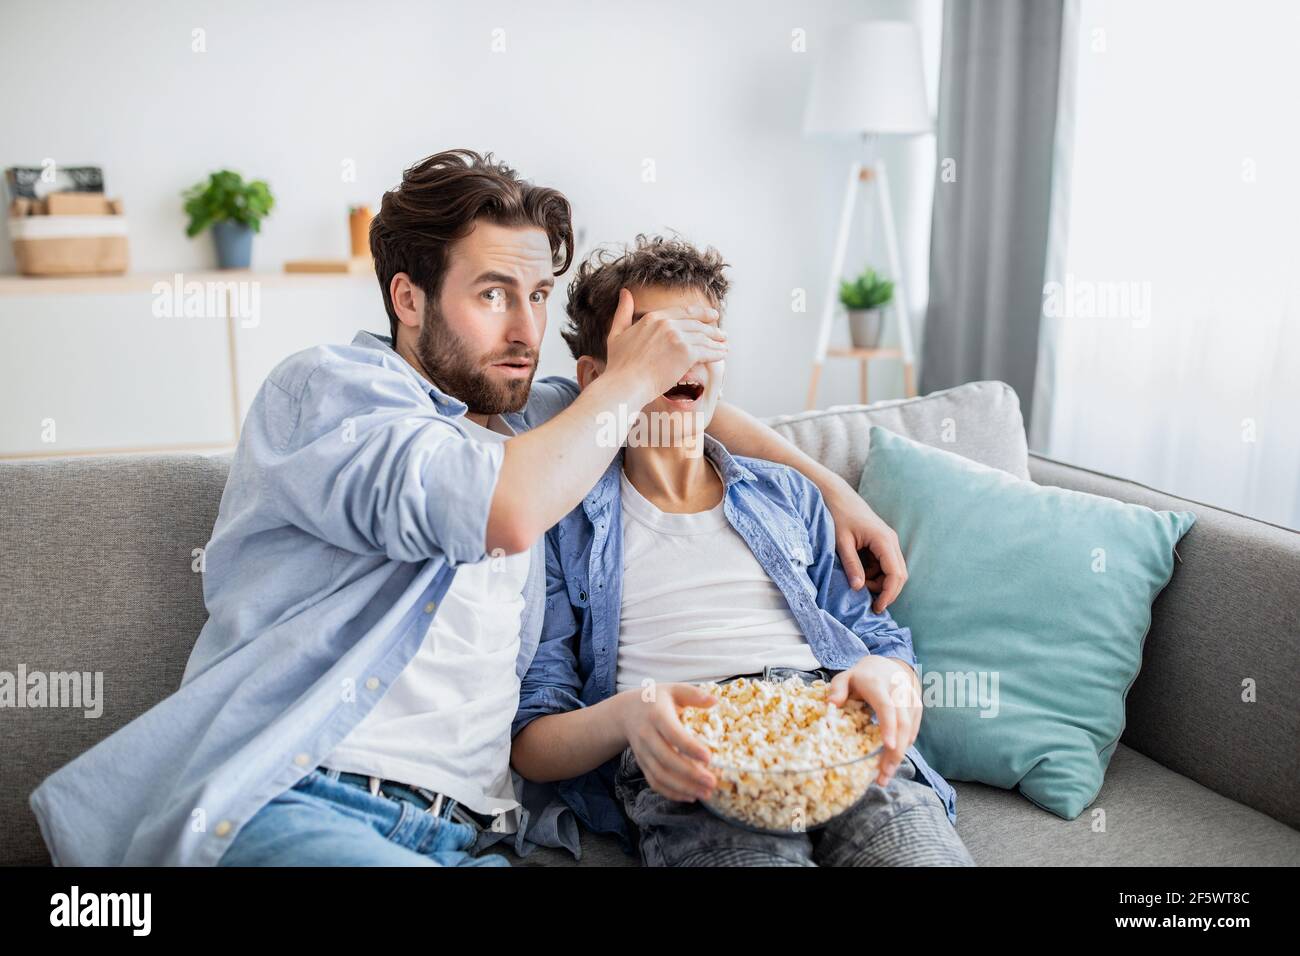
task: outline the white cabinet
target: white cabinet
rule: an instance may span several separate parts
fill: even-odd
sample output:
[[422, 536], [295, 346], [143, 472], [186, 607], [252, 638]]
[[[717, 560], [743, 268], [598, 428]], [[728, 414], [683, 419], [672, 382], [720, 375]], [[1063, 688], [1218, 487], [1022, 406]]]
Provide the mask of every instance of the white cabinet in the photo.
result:
[[283, 358], [303, 349], [322, 344], [348, 344], [361, 329], [388, 336], [389, 322], [377, 281], [372, 276], [366, 280], [329, 277], [294, 283], [270, 284], [261, 291], [261, 318], [256, 326], [245, 327], [247, 323], [236, 323], [235, 333], [237, 378], [241, 421], [267, 375]]
[[[94, 453], [223, 449], [232, 447], [248, 407], [269, 370], [287, 355], [315, 344], [349, 342], [359, 328], [387, 334], [387, 319], [374, 276], [310, 276], [239, 273], [208, 273], [185, 276], [182, 281], [217, 293], [178, 311], [161, 290], [176, 283], [174, 276], [135, 276], [65, 279], [0, 278], [0, 459]], [[209, 306], [237, 292], [228, 283], [243, 282], [244, 303], [257, 302], [256, 314], [227, 315], [229, 305]]]

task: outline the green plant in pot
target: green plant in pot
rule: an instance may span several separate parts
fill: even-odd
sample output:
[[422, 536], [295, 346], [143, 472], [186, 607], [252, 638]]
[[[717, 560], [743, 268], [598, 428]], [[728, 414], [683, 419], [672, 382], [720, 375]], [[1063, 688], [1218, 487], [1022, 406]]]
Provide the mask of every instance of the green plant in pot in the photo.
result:
[[210, 226], [216, 247], [219, 267], [223, 269], [248, 268], [251, 261], [252, 234], [260, 230], [261, 221], [274, 207], [274, 199], [266, 182], [261, 180], [247, 182], [236, 172], [223, 170], [211, 174], [206, 182], [199, 183], [183, 193], [185, 213], [191, 218], [185, 232], [192, 238]]
[[883, 278], [874, 269], [867, 267], [854, 281], [841, 281], [840, 300], [848, 312], [852, 346], [856, 348], [878, 348], [883, 326], [883, 307], [892, 300], [895, 282]]

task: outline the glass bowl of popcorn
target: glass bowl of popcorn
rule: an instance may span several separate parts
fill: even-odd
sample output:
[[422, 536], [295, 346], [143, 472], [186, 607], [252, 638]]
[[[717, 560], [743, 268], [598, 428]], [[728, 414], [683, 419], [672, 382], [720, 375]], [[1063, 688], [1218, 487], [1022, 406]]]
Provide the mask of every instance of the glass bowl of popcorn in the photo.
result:
[[753, 831], [778, 834], [806, 831], [821, 827], [859, 802], [876, 778], [884, 739], [870, 707], [860, 700], [848, 699], [842, 708], [829, 703], [830, 685], [820, 679], [806, 684], [797, 676], [778, 682], [741, 678], [723, 684], [709, 683], [699, 685], [718, 700], [709, 708], [685, 707], [681, 713], [682, 724], [713, 752], [709, 767], [718, 783], [713, 795], [702, 803], [709, 811], [735, 825]]

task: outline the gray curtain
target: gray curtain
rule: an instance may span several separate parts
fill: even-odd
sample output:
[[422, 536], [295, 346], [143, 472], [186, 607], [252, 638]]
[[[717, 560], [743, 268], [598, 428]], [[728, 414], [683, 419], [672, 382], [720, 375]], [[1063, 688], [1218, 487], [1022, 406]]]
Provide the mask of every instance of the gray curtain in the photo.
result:
[[[923, 343], [921, 389], [923, 393], [975, 380], [990, 379], [1005, 381], [1017, 390], [1028, 425], [1031, 413], [1047, 246], [1064, 0], [950, 0], [945, 4], [937, 138], [938, 164], [931, 238], [930, 293]], [[944, 181], [947, 159], [955, 162], [955, 182]]]

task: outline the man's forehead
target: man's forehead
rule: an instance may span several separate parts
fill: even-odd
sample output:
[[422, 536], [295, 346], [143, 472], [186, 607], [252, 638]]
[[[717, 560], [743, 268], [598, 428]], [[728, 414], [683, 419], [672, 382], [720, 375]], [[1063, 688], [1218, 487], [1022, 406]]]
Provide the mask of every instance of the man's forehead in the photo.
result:
[[479, 221], [468, 235], [454, 243], [450, 249], [449, 266], [475, 274], [489, 270], [550, 277], [553, 269], [551, 248], [546, 234], [541, 228], [530, 226], [505, 226]]

